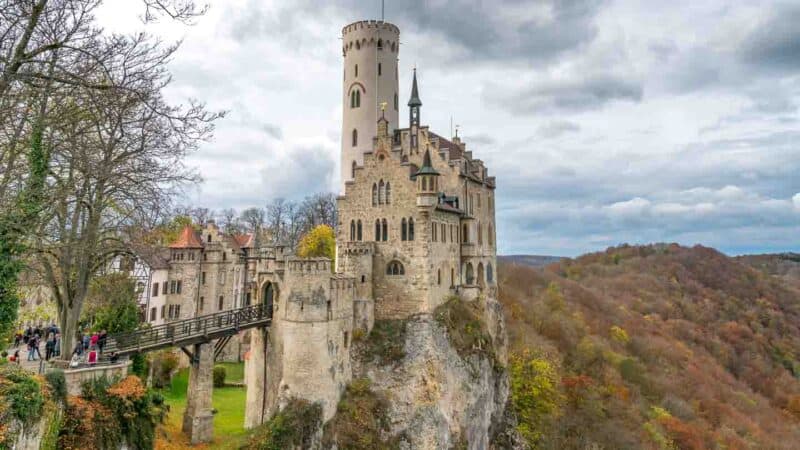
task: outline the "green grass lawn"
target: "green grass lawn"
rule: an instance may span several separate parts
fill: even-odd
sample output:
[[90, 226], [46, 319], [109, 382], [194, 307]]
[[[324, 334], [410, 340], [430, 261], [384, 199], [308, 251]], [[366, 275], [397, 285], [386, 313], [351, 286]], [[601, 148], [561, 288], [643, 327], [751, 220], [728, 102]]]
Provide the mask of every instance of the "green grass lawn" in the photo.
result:
[[[246, 434], [244, 423], [246, 392], [245, 388], [237, 387], [213, 388], [212, 403], [217, 412], [214, 417], [214, 444], [210, 448], [230, 449], [238, 448]], [[186, 402], [186, 397], [188, 382], [188, 369], [182, 369], [173, 377], [171, 387], [162, 391], [166, 402], [170, 407], [170, 411], [166, 421], [166, 430], [170, 433], [180, 433]], [[243, 381], [243, 363], [221, 363], [227, 369], [227, 381]]]
[[242, 383], [244, 380], [244, 363], [228, 363], [224, 362], [215, 364], [215, 367], [224, 367], [226, 370], [226, 382], [237, 383]]

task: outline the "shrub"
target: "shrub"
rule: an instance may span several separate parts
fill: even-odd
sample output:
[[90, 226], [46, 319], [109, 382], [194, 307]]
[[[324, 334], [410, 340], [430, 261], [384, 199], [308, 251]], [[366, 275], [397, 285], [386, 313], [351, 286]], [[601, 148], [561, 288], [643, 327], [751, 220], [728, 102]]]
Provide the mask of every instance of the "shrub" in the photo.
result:
[[221, 366], [217, 366], [213, 368], [213, 387], [217, 388], [221, 388], [225, 386], [226, 374], [226, 369]]
[[317, 403], [311, 403], [305, 400], [292, 398], [287, 405], [267, 422], [256, 428], [251, 434], [247, 443], [243, 448], [251, 450], [280, 450], [294, 448], [310, 448], [313, 438], [321, 424], [322, 414], [322, 407]]
[[[45, 398], [42, 385], [39, 377], [33, 375], [21, 368], [15, 365], [8, 365], [6, 366], [0, 366], [0, 396], [8, 405], [9, 411], [13, 417], [23, 423], [30, 423], [35, 419], [40, 417], [45, 402]], [[3, 414], [0, 410], [0, 419]]]
[[151, 364], [153, 365], [153, 378], [152, 383], [154, 388], [161, 388], [168, 387], [171, 383], [172, 376], [179, 363], [177, 356], [173, 352], [166, 350], [154, 354]]
[[488, 355], [494, 362], [494, 351], [491, 338], [487, 330], [480, 307], [476, 302], [465, 302], [456, 296], [452, 296], [443, 304], [436, 308], [434, 315], [435, 319], [447, 329], [447, 334], [451, 344], [462, 358], [475, 354]]
[[82, 397], [70, 397], [59, 441], [59, 448], [115, 448], [124, 442], [129, 448], [140, 449], [153, 448], [156, 427], [165, 417], [167, 409], [162, 400], [146, 388], [138, 377], [132, 375], [115, 382], [105, 377], [101, 377], [87, 382], [82, 386]]
[[63, 403], [66, 401], [67, 393], [67, 388], [64, 373], [62, 370], [57, 369], [46, 372], [45, 377], [55, 400]]
[[390, 424], [388, 416], [388, 402], [384, 396], [372, 390], [370, 380], [366, 378], [353, 380], [348, 386], [337, 407], [337, 411], [333, 418], [325, 425], [323, 435], [323, 448], [330, 448], [334, 445], [341, 449], [358, 450], [381, 450], [393, 448], [393, 438], [386, 436], [390, 429]]
[[132, 365], [131, 366], [131, 372], [135, 375], [142, 379], [146, 379], [149, 371], [150, 363], [147, 357], [140, 353], [136, 353], [131, 356]]
[[400, 362], [405, 356], [405, 339], [407, 322], [404, 320], [376, 320], [373, 328], [366, 340], [365, 355], [369, 360], [377, 360], [383, 365]]

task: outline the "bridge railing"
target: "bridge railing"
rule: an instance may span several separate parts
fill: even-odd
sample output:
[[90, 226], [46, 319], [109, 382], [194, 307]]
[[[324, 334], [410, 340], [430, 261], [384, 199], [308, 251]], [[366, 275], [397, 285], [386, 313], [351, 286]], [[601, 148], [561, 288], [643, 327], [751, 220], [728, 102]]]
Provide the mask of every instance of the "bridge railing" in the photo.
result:
[[266, 304], [257, 304], [237, 309], [224, 311], [197, 317], [175, 321], [149, 328], [113, 335], [108, 350], [118, 352], [133, 349], [138, 349], [170, 342], [174, 343], [189, 338], [206, 335], [223, 330], [237, 330], [241, 327], [270, 318], [272, 314], [272, 305]]

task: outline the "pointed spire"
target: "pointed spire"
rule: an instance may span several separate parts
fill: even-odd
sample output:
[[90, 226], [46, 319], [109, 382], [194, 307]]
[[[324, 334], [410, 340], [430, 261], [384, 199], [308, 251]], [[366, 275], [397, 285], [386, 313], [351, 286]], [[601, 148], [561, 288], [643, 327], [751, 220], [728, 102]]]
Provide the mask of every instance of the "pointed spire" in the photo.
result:
[[413, 77], [411, 97], [408, 103], [408, 107], [415, 107], [422, 106], [422, 103], [419, 97], [417, 81], [416, 72], [416, 68], [414, 68]]

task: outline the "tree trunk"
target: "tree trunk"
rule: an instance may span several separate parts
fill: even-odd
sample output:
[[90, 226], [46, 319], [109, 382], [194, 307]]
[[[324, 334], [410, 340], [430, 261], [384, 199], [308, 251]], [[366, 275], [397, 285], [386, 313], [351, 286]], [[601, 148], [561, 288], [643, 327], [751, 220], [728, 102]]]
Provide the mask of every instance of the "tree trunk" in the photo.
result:
[[79, 322], [80, 308], [69, 308], [60, 306], [58, 311], [59, 325], [62, 334], [60, 359], [65, 360], [69, 360], [76, 345], [81, 335], [78, 322]]

